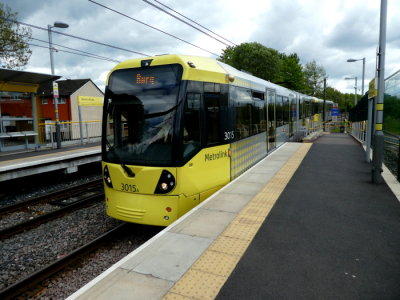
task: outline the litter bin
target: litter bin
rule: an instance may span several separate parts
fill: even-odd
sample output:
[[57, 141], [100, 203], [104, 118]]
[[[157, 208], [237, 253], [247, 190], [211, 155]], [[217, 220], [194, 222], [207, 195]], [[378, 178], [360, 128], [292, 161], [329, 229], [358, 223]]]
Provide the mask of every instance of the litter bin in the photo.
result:
[[344, 133], [345, 131], [345, 126], [340, 126], [340, 133]]

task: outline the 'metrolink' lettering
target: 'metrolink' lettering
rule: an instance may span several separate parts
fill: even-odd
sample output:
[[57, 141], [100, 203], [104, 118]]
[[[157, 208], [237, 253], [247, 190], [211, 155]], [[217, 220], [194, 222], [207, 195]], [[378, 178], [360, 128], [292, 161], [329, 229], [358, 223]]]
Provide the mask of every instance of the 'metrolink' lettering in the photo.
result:
[[206, 162], [209, 161], [215, 160], [223, 158], [228, 157], [228, 151], [226, 150], [224, 151], [220, 151], [217, 153], [207, 154], [209, 153], [205, 154], [205, 160]]

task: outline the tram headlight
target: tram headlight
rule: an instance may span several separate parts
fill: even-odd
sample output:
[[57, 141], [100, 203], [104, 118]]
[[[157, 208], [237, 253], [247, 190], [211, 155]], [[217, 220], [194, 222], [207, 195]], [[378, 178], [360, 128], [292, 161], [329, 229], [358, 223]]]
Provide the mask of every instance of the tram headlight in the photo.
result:
[[113, 188], [112, 181], [110, 176], [109, 171], [107, 166], [105, 166], [103, 171], [103, 175], [104, 181], [107, 186], [111, 188]]
[[157, 194], [164, 194], [169, 192], [173, 190], [176, 184], [175, 178], [174, 177], [169, 171], [165, 170], [163, 170], [161, 174], [160, 178], [158, 182], [154, 193]]

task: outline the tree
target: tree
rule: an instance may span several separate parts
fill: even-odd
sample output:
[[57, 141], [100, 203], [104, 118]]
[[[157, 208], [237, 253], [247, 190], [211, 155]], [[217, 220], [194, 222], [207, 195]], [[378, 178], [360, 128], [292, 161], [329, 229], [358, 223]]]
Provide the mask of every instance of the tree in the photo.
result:
[[394, 134], [400, 134], [400, 121], [399, 123], [400, 115], [400, 100], [398, 97], [385, 94], [384, 105], [385, 105], [384, 110], [384, 115], [383, 113], [384, 118], [383, 122], [384, 130], [388, 131]]
[[[259, 43], [254, 42], [252, 43], [244, 43], [237, 46], [229, 46], [223, 50], [222, 55], [217, 59], [241, 70], [249, 72], [253, 75], [307, 95], [311, 95], [323, 99], [324, 95], [323, 87], [324, 78], [328, 78], [323, 66], [318, 65], [315, 60], [307, 64], [303, 67], [300, 63], [300, 59], [296, 53], [287, 55], [278, 51], [264, 46]], [[326, 90], [326, 100], [330, 100], [338, 104], [339, 108], [343, 111], [347, 111], [354, 106], [354, 94], [343, 94], [339, 91], [327, 85]]]
[[28, 43], [31, 38], [31, 30], [20, 26], [16, 21], [17, 13], [13, 13], [9, 7], [0, 3], [0, 67], [12, 69], [20, 69], [27, 64], [32, 53], [29, 47]]
[[325, 77], [326, 79], [327, 75], [325, 69], [321, 66], [317, 64], [315, 60], [313, 60], [313, 61], [306, 64], [303, 70], [305, 79], [306, 91], [307, 94], [314, 96], [319, 96], [323, 94], [323, 82]]
[[282, 63], [281, 64], [281, 80], [280, 84], [288, 88], [296, 91], [303, 92], [305, 87], [304, 80], [304, 74], [302, 70], [302, 65], [300, 64], [300, 60], [296, 53], [288, 55], [282, 53], [280, 54]]
[[339, 104], [339, 102], [343, 101], [343, 94], [341, 92], [334, 88], [328, 86], [326, 89], [326, 100], [330, 100], [334, 102]]
[[234, 68], [248, 72], [257, 77], [274, 82], [279, 81], [280, 77], [280, 72], [281, 62], [278, 51], [264, 46], [259, 43], [253, 42], [251, 43], [243, 43], [237, 46], [231, 47], [231, 46], [224, 49], [222, 54], [219, 59], [221, 61], [233, 66]]

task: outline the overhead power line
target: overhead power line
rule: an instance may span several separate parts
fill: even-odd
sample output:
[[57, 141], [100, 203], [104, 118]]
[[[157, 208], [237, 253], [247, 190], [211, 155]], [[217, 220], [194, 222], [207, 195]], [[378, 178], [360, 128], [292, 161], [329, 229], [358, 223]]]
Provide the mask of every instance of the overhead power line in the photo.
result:
[[[62, 35], [78, 39], [97, 44], [108, 47], [132, 53], [138, 54], [142, 56], [150, 56], [152, 55], [142, 53], [135, 51], [126, 49], [108, 44], [92, 40], [85, 38], [80, 37], [66, 33], [61, 32], [53, 30], [52, 29], [52, 33], [56, 33]], [[38, 26], [22, 22], [6, 18], [0, 17], [2, 19], [7, 21], [16, 23], [38, 29], [46, 31], [48, 31], [48, 29], [43, 27]]]
[[[58, 44], [57, 44], [53, 42], [52, 45], [65, 48], [73, 51], [78, 52], [85, 54], [87, 54], [84, 56], [89, 56], [95, 58], [111, 61], [119, 63], [120, 61], [106, 57], [95, 54], [77, 49], [76, 49]], [[48, 43], [48, 41], [43, 40], [35, 38], [30, 38], [33, 40], [39, 41], [44, 43]], [[67, 52], [67, 51], [59, 49], [56, 49], [56, 51], [58, 51]], [[73, 53], [78, 55], [80, 54], [78, 53]], [[68, 50], [68, 53], [72, 53], [74, 52], [69, 52]], [[38, 45], [34, 45], [32, 46], [36, 46]], [[48, 46], [47, 48], [49, 48]]]
[[[208, 31], [231, 44], [236, 45], [235, 43], [227, 39], [213, 31], [202, 25], [192, 19], [189, 18], [170, 7], [160, 2], [161, 1], [154, 0], [154, 2], [156, 2], [162, 6], [172, 11], [182, 17], [186, 19], [200, 27]], [[230, 45], [214, 37], [198, 28], [189, 23], [174, 15], [170, 13], [158, 6], [153, 3], [152, 3], [147, 0], [142, 0], [145, 2], [166, 13], [171, 16], [188, 25], [201, 32], [222, 43], [227, 46], [229, 46]]]
[[[77, 55], [89, 57], [103, 60], [113, 62], [119, 63], [120, 61], [106, 57], [98, 55], [84, 51], [76, 49], [61, 45], [60, 44], [52, 43], [52, 45], [72, 50], [73, 51], [69, 51], [60, 49], [53, 49], [58, 52], [64, 52]], [[46, 45], [46, 46], [34, 44], [28, 42], [25, 44], [32, 46], [48, 49], [50, 49], [50, 47]], [[30, 40], [34, 40], [48, 44], [48, 41], [43, 40], [31, 37], [29, 37]], [[11, 39], [4, 39], [7, 41], [14, 41]], [[27, 37], [24, 35], [19, 35], [19, 36], [23, 37]], [[12, 51], [16, 51], [14, 50], [10, 50], [9, 52]]]
[[97, 5], [114, 12], [132, 20], [146, 26], [151, 28], [164, 34], [179, 40], [190, 45], [207, 52], [213, 55], [218, 56], [220, 56], [201, 47], [182, 39], [176, 36], [166, 32], [153, 26], [141, 21], [131, 17], [123, 13], [106, 6], [95, 1], [91, 0], [88, 0], [91, 2]]
[[[199, 31], [204, 34], [212, 38], [225, 45], [225, 46], [229, 46], [230, 45], [221, 40], [216, 38], [210, 34], [202, 30], [186, 21], [178, 17], [162, 8], [146, 0], [143, 0], [143, 1], [152, 6], [158, 9], [176, 19]], [[173, 11], [175, 12], [174, 9]]]
[[[73, 54], [88, 57], [102, 60], [115, 62], [119, 63], [119, 61], [107, 58], [104, 58], [100, 56], [88, 54], [78, 53], [76, 52], [59, 49], [56, 50], [58, 51]], [[27, 43], [28, 45], [37, 47], [49, 49], [49, 47], [47, 46], [38, 45], [30, 43]]]

